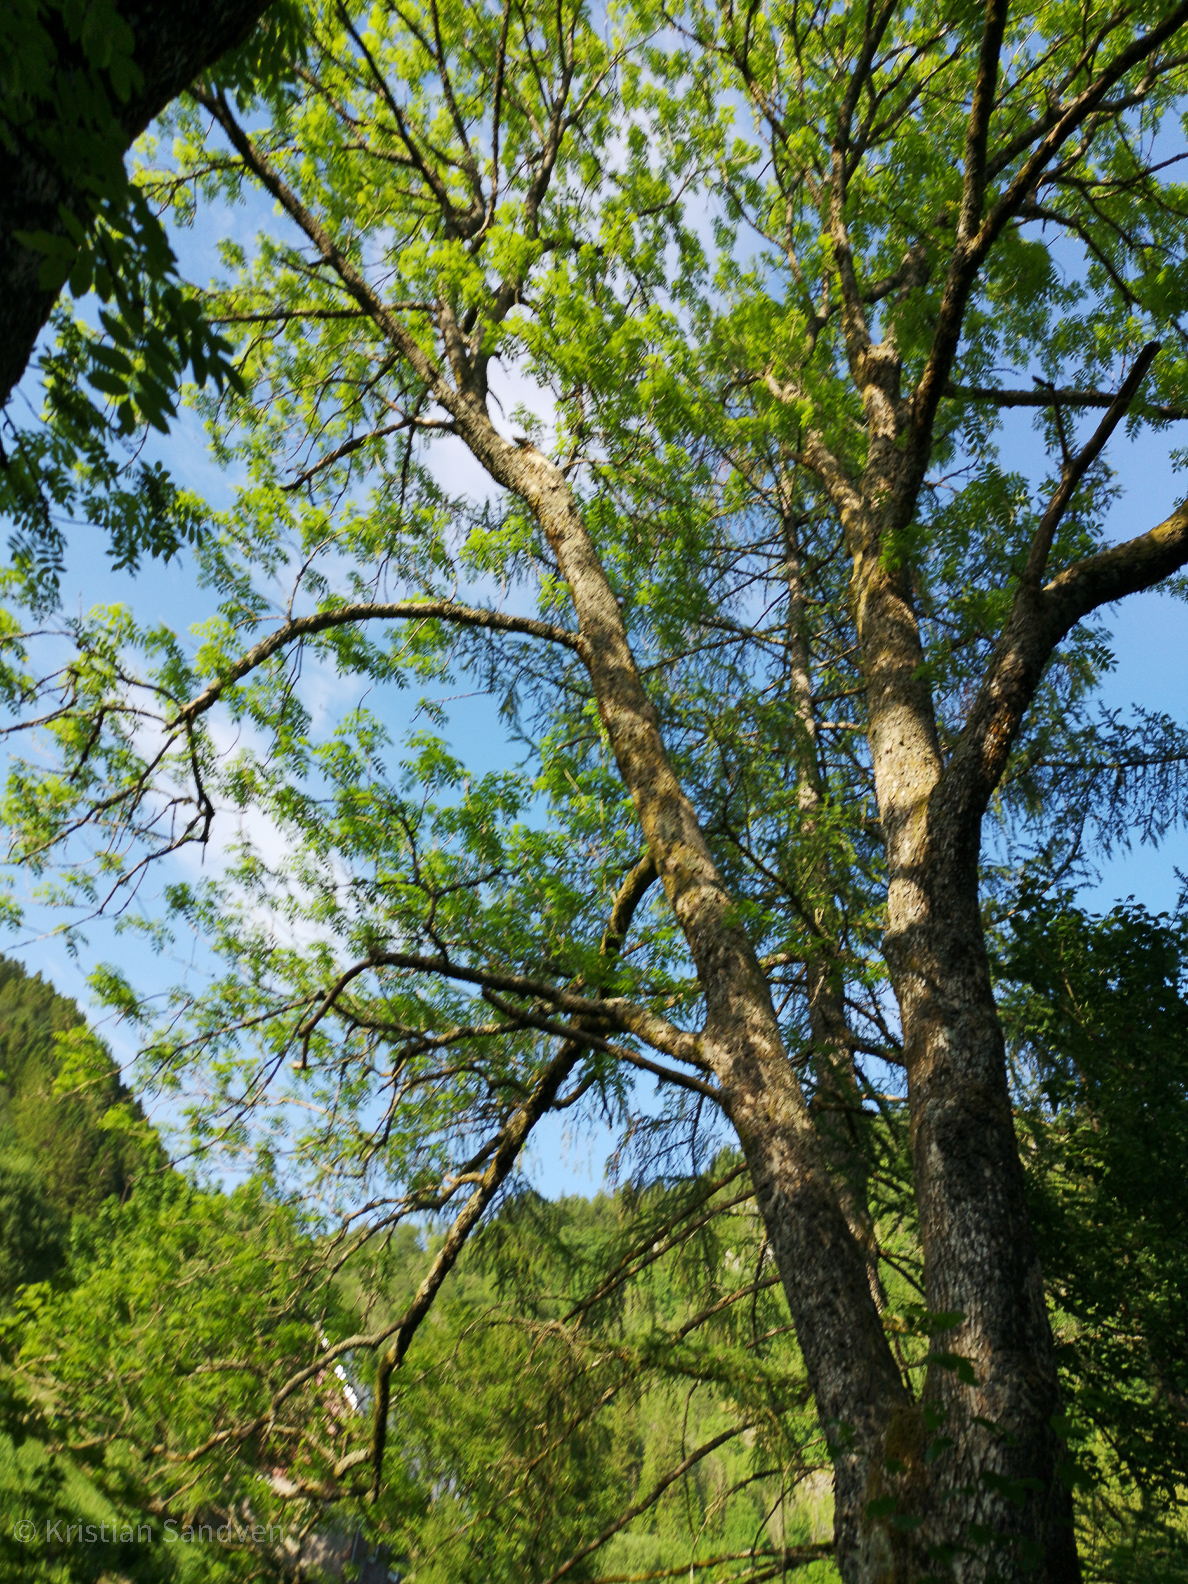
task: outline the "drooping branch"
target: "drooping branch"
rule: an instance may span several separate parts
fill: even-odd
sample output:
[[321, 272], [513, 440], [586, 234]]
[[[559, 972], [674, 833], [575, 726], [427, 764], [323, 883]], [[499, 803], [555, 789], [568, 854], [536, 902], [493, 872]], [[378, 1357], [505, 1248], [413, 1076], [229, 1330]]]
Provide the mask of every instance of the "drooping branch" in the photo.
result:
[[[686, 1073], [666, 1067], [630, 1049], [612, 1042], [602, 1033], [593, 1029], [583, 1029], [582, 1038], [592, 1048], [602, 1050], [619, 1060], [643, 1070], [664, 1081], [689, 1090], [720, 1105], [723, 1098], [722, 1091], [710, 1083]], [[577, 1038], [575, 1028], [511, 1003], [494, 991], [487, 989], [482, 991], [483, 999], [507, 1017], [509, 1027], [532, 1028], [561, 1039]], [[702, 1062], [702, 1070], [708, 1070], [708, 1065]]]
[[812, 1542], [805, 1545], [773, 1552], [757, 1549], [743, 1552], [725, 1553], [643, 1573], [607, 1575], [592, 1580], [590, 1584], [655, 1584], [659, 1580], [686, 1578], [694, 1572], [742, 1561], [770, 1565], [771, 1572], [752, 1573], [736, 1580], [731, 1575], [731, 1584], [755, 1584], [793, 1569], [823, 1560], [832, 1554], [832, 1542]]
[[[81, 828], [114, 819], [125, 832], [146, 836], [187, 801], [194, 801], [197, 810], [180, 836], [172, 832], [165, 847], [153, 847], [132, 870], [117, 868], [110, 890], [97, 906], [101, 913], [118, 892], [129, 893], [132, 881], [160, 856], [190, 842], [207, 843], [214, 817], [214, 807], [206, 790], [194, 731], [197, 724], [235, 684], [288, 645], [323, 632], [368, 621], [439, 621], [470, 629], [527, 637], [561, 645], [582, 656], [585, 648], [580, 634], [557, 624], [464, 605], [450, 600], [410, 600], [390, 602], [353, 602], [284, 621], [183, 705], [165, 683], [143, 683], [119, 671], [116, 678], [129, 686], [145, 686], [160, 702], [150, 711], [126, 708], [121, 717], [148, 721], [161, 732], [150, 758], [115, 788], [86, 803], [84, 808], [21, 851], [22, 862], [40, 861], [51, 847], [60, 846]], [[134, 828], [133, 818], [151, 796], [154, 774], [178, 745], [184, 747], [193, 781], [194, 799], [172, 797], [156, 807], [148, 821]], [[37, 719], [20, 721], [0, 729], [0, 735], [29, 731], [64, 719], [78, 707], [75, 695], [64, 704]], [[96, 709], [89, 738], [81, 746], [71, 768], [71, 775], [79, 775], [111, 710], [102, 703]], [[62, 691], [74, 687], [68, 671]]]
[[573, 1323], [636, 1277], [645, 1269], [685, 1242], [697, 1231], [731, 1209], [754, 1199], [754, 1192], [750, 1187], [699, 1216], [696, 1212], [725, 1187], [742, 1174], [743, 1168], [738, 1167], [709, 1184], [703, 1198], [662, 1227], [651, 1227], [644, 1241], [631, 1248], [601, 1283], [563, 1316], [563, 1324]]
[[378, 1500], [382, 1479], [392, 1373], [398, 1369], [416, 1333], [475, 1227], [514, 1167], [530, 1131], [550, 1107], [565, 1080], [581, 1058], [585, 1047], [575, 1041], [566, 1043], [543, 1072], [528, 1101], [520, 1107], [502, 1130], [497, 1148], [473, 1193], [451, 1226], [430, 1267], [396, 1329], [393, 1342], [381, 1358], [377, 1370], [371, 1447], [355, 1450], [335, 1466], [336, 1477], [369, 1460], [372, 1466], [371, 1500]]
[[[370, 1333], [351, 1335], [324, 1348], [314, 1361], [292, 1375], [274, 1392], [268, 1409], [249, 1420], [223, 1426], [198, 1445], [181, 1454], [162, 1444], [150, 1448], [150, 1455], [190, 1466], [218, 1448], [240, 1444], [275, 1426], [280, 1409], [300, 1389], [353, 1351], [373, 1351], [391, 1343], [380, 1363], [371, 1443], [338, 1460], [333, 1471], [336, 1479], [369, 1462], [373, 1464], [373, 1493], [381, 1480], [390, 1380], [481, 1216], [511, 1172], [534, 1125], [553, 1104], [566, 1077], [591, 1044], [580, 1027], [565, 1031], [571, 1036], [541, 1072], [527, 1100], [513, 1112], [497, 1136], [488, 1142], [473, 1160], [488, 1163], [407, 1310], [399, 1318]], [[609, 984], [614, 963], [638, 906], [656, 877], [651, 857], [647, 853], [629, 871], [616, 895], [599, 950]], [[320, 1489], [311, 1492], [323, 1501], [335, 1493]]]
[[452, 601], [424, 601], [410, 600], [385, 603], [352, 603], [286, 621], [247, 652], [179, 711], [172, 725], [191, 724], [210, 709], [229, 688], [292, 641], [335, 628], [369, 620], [440, 620], [468, 627], [533, 637], [564, 645], [581, 655], [583, 647], [580, 635], [552, 623], [459, 605]]
[[[380, 1360], [377, 1378], [371, 1447], [350, 1455], [335, 1472], [370, 1459], [372, 1466], [372, 1500], [379, 1499], [386, 1436], [391, 1376], [400, 1365], [415, 1334], [475, 1226], [513, 1168], [532, 1128], [551, 1106], [567, 1076], [580, 1061], [587, 1047], [579, 1037], [566, 1040], [555, 1058], [546, 1067], [528, 1100], [517, 1110], [505, 1126], [491, 1160], [461, 1213], [457, 1217], [398, 1327], [392, 1345]], [[633, 914], [657, 875], [651, 855], [646, 853], [628, 874], [616, 898], [601, 946], [601, 957], [609, 972], [619, 953]]]
[[506, 993], [545, 1002], [575, 1016], [592, 1018], [640, 1038], [657, 1050], [702, 1070], [708, 1070], [706, 1061], [699, 1048], [699, 1037], [679, 1028], [643, 1007], [619, 997], [594, 998], [530, 977], [479, 969], [452, 962], [447, 957], [431, 957], [418, 954], [375, 951], [367, 960], [367, 966], [385, 966], [436, 975], [498, 993]]
[[642, 1500], [633, 1504], [595, 1538], [577, 1551], [549, 1577], [545, 1584], [556, 1584], [586, 1557], [600, 1548], [637, 1517], [654, 1505], [668, 1488], [714, 1450], [743, 1433], [749, 1426], [741, 1424], [729, 1428], [701, 1444], [679, 1464], [665, 1474]]

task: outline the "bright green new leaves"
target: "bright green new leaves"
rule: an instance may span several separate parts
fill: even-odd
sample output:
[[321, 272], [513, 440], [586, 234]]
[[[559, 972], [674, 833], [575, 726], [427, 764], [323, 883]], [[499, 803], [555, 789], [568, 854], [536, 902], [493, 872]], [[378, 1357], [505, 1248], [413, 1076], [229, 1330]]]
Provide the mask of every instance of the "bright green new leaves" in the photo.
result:
[[[460, 450], [445, 385], [495, 410], [489, 379], [497, 363], [540, 380], [544, 411], [515, 421], [567, 464], [681, 774], [779, 994], [790, 1049], [808, 1048], [807, 963], [826, 948], [869, 1057], [897, 1063], [897, 1035], [882, 1003], [882, 865], [842, 525], [802, 452], [812, 426], [856, 469], [869, 441], [843, 349], [828, 177], [839, 87], [862, 44], [855, 16], [812, 14], [813, 48], [790, 66], [791, 14], [777, 6], [745, 26], [733, 14], [693, 8], [661, 45], [645, 12], [623, 12], [603, 28], [577, 6], [515, 12], [455, 4], [310, 13], [304, 63], [249, 135], [215, 86], [175, 114], [177, 172], [144, 178], [186, 218], [257, 180], [286, 214], [252, 251], [228, 244], [218, 317], [239, 341], [246, 393], [206, 404], [219, 456], [247, 474], [235, 506], [203, 541], [195, 565], [215, 608], [195, 653], [169, 629], [141, 630], [127, 609], [94, 614], [70, 630], [77, 658], [40, 688], [17, 660], [9, 681], [44, 709], [61, 768], [17, 764], [5, 809], [30, 866], [68, 858], [54, 893], [103, 907], [136, 884], [148, 859], [209, 841], [221, 806], [247, 823], [222, 876], [170, 890], [176, 921], [205, 933], [230, 972], [175, 1003], [176, 1023], [153, 1044], [158, 1073], [209, 1077], [211, 1107], [194, 1118], [203, 1139], [250, 1137], [255, 1102], [274, 1089], [280, 1117], [297, 1098], [319, 1119], [293, 1141], [304, 1170], [377, 1174], [408, 1207], [511, 1112], [561, 1026], [538, 1005], [529, 1026], [507, 1013], [509, 984], [589, 992], [613, 892], [641, 843], [573, 647], [567, 592], [534, 520], [517, 501], [454, 484]], [[878, 326], [917, 368], [936, 310], [958, 188], [936, 148], [958, 140], [973, 73], [969, 16], [898, 17], [874, 52], [872, 99], [858, 111], [845, 217], [853, 263]], [[909, 568], [945, 748], [993, 651], [1045, 494], [998, 458], [991, 389], [978, 385], [948, 398], [920, 511], [884, 554]], [[1119, 725], [1093, 719], [1090, 690], [1108, 658], [1102, 635], [1076, 629], [1049, 670], [994, 809], [1009, 839], [1044, 866], [1083, 861], [1052, 786], [1076, 784], [1079, 811], [1114, 818], [1135, 787], [1153, 784], [1152, 831], [1167, 815], [1184, 744], [1174, 725], [1148, 720], [1120, 779], [1106, 774]], [[958, 364], [970, 381], [1040, 348], [1062, 385], [1103, 379], [1106, 322], [1116, 357], [1161, 326], [1116, 283], [1156, 242], [1115, 235], [1110, 273], [1069, 272], [1027, 216], [1006, 231], [976, 287]], [[497, 697], [526, 754], [522, 773], [479, 777], [430, 738], [402, 751], [369, 688], [462, 690], [476, 682]], [[1178, 191], [1138, 156], [1178, 85], [1178, 66], [1158, 60], [1131, 120], [1105, 116], [1056, 177], [1073, 220], [1132, 171], [1154, 235]], [[992, 152], [1000, 185], [1023, 156], [1011, 141], [1040, 112], [1045, 82], [1085, 72], [1078, 32], [1053, 11], [1050, 55], [1014, 37]], [[670, 919], [649, 905], [615, 981], [652, 1013], [695, 1025], [701, 1000]], [[1101, 464], [1084, 478], [1052, 549], [1061, 564], [1095, 546], [1111, 483]], [[162, 491], [139, 533], [196, 530], [196, 506]], [[497, 587], [505, 608], [554, 630], [496, 633], [474, 620]], [[622, 1071], [593, 1047], [581, 1071], [614, 1111]], [[303, 662], [337, 698], [322, 722], [295, 677]], [[1105, 22], [1098, 49], [1121, 50], [1134, 34]], [[136, 1008], [134, 988], [106, 975], [115, 1005]], [[1175, 395], [1175, 359], [1160, 358], [1161, 396]], [[1058, 453], [1072, 423], [1055, 413], [1047, 436]], [[237, 157], [207, 146], [212, 114]], [[692, 205], [710, 204], [712, 249]], [[290, 623], [271, 643], [278, 598]]]

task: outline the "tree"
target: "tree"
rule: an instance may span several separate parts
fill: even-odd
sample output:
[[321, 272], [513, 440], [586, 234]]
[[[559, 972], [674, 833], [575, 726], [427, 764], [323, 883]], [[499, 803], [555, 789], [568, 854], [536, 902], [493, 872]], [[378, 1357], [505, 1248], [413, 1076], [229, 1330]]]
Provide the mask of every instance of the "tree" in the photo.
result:
[[[343, 1210], [377, 1230], [414, 1211], [460, 1209], [405, 1315], [367, 1340], [379, 1352], [373, 1437], [338, 1460], [333, 1477], [382, 1483], [391, 1383], [451, 1266], [546, 1112], [595, 1102], [628, 1115], [631, 1070], [658, 1077], [670, 1097], [666, 1123], [694, 1149], [712, 1108], [741, 1147], [835, 1469], [836, 1561], [847, 1584], [952, 1571], [958, 1578], [1077, 1578], [1057, 1363], [1019, 1152], [983, 921], [1010, 878], [980, 859], [986, 812], [1042, 876], [1074, 871], [1096, 819], [1137, 807], [1155, 835], [1175, 816], [1185, 736], [1170, 720], [1095, 716], [1091, 690], [1110, 654], [1094, 614], [1188, 562], [1188, 509], [1112, 547], [1101, 529], [1112, 486], [1102, 453], [1121, 427], [1164, 426], [1184, 413], [1182, 191], [1157, 134], [1183, 94], [1186, 5], [1048, 7], [1039, 19], [964, 8], [630, 7], [604, 36], [580, 8], [426, 5], [312, 13], [307, 61], [283, 104], [244, 110], [203, 81], [178, 113], [180, 171], [161, 176], [162, 197], [264, 190], [284, 219], [252, 256], [230, 244], [217, 317], [241, 336], [248, 396], [207, 403], [217, 448], [250, 478], [199, 562], [221, 605], [198, 650], [117, 610], [74, 625], [78, 658], [41, 688], [13, 633], [9, 690], [46, 711], [62, 768], [17, 767], [7, 805], [25, 863], [64, 854], [68, 877], [104, 906], [161, 857], [209, 839], [221, 801], [276, 824], [284, 857], [270, 862], [243, 837], [224, 878], [169, 889], [175, 918], [203, 929], [228, 970], [148, 1038], [151, 1071], [214, 1088], [199, 1138], [246, 1140], [270, 1096], [315, 1118], [293, 1138], [300, 1169], [345, 1180]], [[477, 777], [428, 734], [393, 769], [381, 722], [360, 707], [321, 740], [287, 665], [305, 651], [372, 685], [466, 672], [501, 692], [532, 771]], [[918, 1235], [928, 1370], [897, 1353], [885, 1280], [889, 1216]], [[553, 434], [529, 413], [510, 439], [495, 420], [490, 378], [495, 361], [517, 361], [549, 390]], [[1000, 413], [1034, 410], [1054, 468], [1033, 486], [998, 460]], [[429, 468], [443, 435], [484, 468], [495, 496], [478, 507]], [[905, 1126], [914, 1180], [908, 1205], [883, 1158]], [[212, 723], [223, 708], [260, 742], [220, 756]], [[100, 986], [129, 1017], [147, 1015], [124, 975], [107, 970]], [[101, 835], [99, 870], [68, 846], [85, 829]], [[710, 206], [711, 254], [693, 222], [691, 194]]]
[[1184, 1359], [1188, 1356], [1180, 1294], [1187, 1278], [1188, 1238], [1176, 1210], [1178, 1187], [1188, 1163], [1188, 1087], [1185, 1083], [1184, 919], [1154, 918], [1133, 903], [1118, 906], [1105, 918], [1088, 918], [1065, 897], [1037, 898], [1015, 916], [999, 967], [1015, 984], [1004, 1000], [1004, 1019], [1017, 1078], [1029, 1195], [1048, 1286], [1056, 1298], [1058, 1361], [1086, 1431], [1098, 1492], [1090, 1498], [1106, 1517], [1093, 1559], [1121, 1576], [1177, 1578], [1188, 1572], [1188, 1553], [1175, 1523], [1188, 1456]]
[[[44, 1404], [33, 1405], [9, 1369], [15, 1335], [28, 1308], [36, 1312], [70, 1284], [70, 1268], [92, 1236], [92, 1220], [105, 1204], [125, 1203], [134, 1183], [149, 1180], [166, 1165], [160, 1143], [120, 1079], [119, 1070], [74, 1003], [12, 960], [0, 961], [0, 1373], [0, 1488], [9, 1511], [39, 1524], [86, 1519], [109, 1523], [114, 1514], [68, 1460], [50, 1453], [31, 1427], [44, 1428]], [[11, 1526], [0, 1541], [0, 1578], [55, 1577], [54, 1560], [44, 1568], [14, 1536]], [[98, 1578], [115, 1552], [106, 1548], [75, 1560], [84, 1564], [68, 1576], [81, 1580]], [[135, 1577], [163, 1576], [135, 1566]], [[121, 1560], [132, 1562], [125, 1545]]]
[[[242, 1458], [233, 1469], [203, 1470], [203, 1480], [177, 1480], [179, 1459], [150, 1459], [166, 1476], [163, 1487], [143, 1478], [135, 1455], [165, 1432], [168, 1445], [218, 1430], [208, 1416], [242, 1409], [244, 1379], [233, 1377], [228, 1393], [219, 1359], [244, 1353], [281, 1379], [319, 1357], [328, 1326], [343, 1330], [326, 1253], [268, 1181], [257, 1178], [228, 1195], [195, 1186], [170, 1167], [158, 1136], [120, 1081], [119, 1070], [74, 1003], [12, 960], [0, 960], [0, 1484], [7, 1510], [35, 1525], [32, 1540], [10, 1526], [0, 1538], [0, 1578], [89, 1582], [118, 1575], [142, 1581], [303, 1577], [350, 1549], [350, 1533], [297, 1535], [260, 1459]], [[306, 1391], [302, 1404], [320, 1426], [343, 1408], [341, 1388], [333, 1378]], [[186, 1545], [183, 1530], [196, 1524], [232, 1527], [228, 1546]], [[67, 1526], [93, 1523], [95, 1544], [71, 1543]]]
[[31, 243], [38, 233], [78, 247], [102, 203], [117, 207], [129, 195], [122, 163], [125, 152], [156, 116], [199, 73], [244, 41], [265, 8], [266, 0], [217, 0], [205, 6], [187, 2], [169, 9], [105, 0], [87, 5], [21, 0], [6, 12], [3, 28], [3, 108], [0, 114], [0, 407], [5, 404], [23, 373], [71, 265], [47, 280], [45, 250]]
[[160, 1147], [104, 1045], [89, 1029], [75, 1001], [60, 995], [38, 975], [29, 976], [16, 961], [0, 958], [0, 1148], [10, 1156], [22, 1158], [57, 1216], [94, 1212], [108, 1197], [126, 1199], [136, 1178], [164, 1164]]
[[[166, 433], [187, 366], [199, 383], [236, 381], [227, 342], [203, 320], [198, 300], [181, 279], [173, 250], [156, 214], [125, 169], [125, 153], [148, 124], [197, 72], [219, 62], [219, 81], [234, 89], [269, 92], [283, 45], [297, 47], [291, 13], [278, 6], [260, 27], [261, 0], [175, 8], [164, 17], [146, 6], [97, 0], [81, 4], [20, 0], [0, 22], [0, 283], [0, 391], [5, 445], [0, 446], [0, 510], [13, 521], [8, 589], [34, 608], [53, 608], [66, 543], [64, 521], [80, 518], [106, 528], [115, 565], [135, 569], [142, 554], [169, 558], [197, 535], [194, 511], [162, 467], [127, 458], [129, 439], [151, 426]], [[46, 403], [40, 426], [19, 427], [8, 404], [43, 327], [52, 316], [59, 355], [42, 357]], [[75, 320], [57, 299], [66, 283], [75, 299], [97, 298], [99, 327]]]
[[50, 1200], [32, 1167], [26, 1161], [6, 1155], [0, 1156], [0, 1292], [7, 1297], [18, 1285], [46, 1280], [64, 1261], [64, 1218]]
[[[219, 1410], [233, 1417], [296, 1369], [319, 1375], [317, 1360], [336, 1310], [320, 1248], [264, 1182], [251, 1182], [228, 1195], [202, 1190], [168, 1169], [148, 1179], [125, 1204], [109, 1198], [92, 1216], [76, 1216], [67, 1265], [53, 1286], [29, 1286], [19, 1293], [3, 1325], [5, 1434], [0, 1439], [0, 1484], [10, 1509], [34, 1521], [32, 1535], [8, 1528], [0, 1542], [0, 1578], [89, 1581], [119, 1576], [156, 1584], [172, 1580], [308, 1579], [350, 1543], [294, 1531], [269, 1467], [247, 1455], [234, 1460], [187, 1457], [186, 1437], [197, 1434], [215, 1453], [222, 1444]], [[301, 1407], [321, 1434], [346, 1407], [334, 1377], [302, 1394]], [[66, 1526], [93, 1521], [92, 1543], [73, 1542]]]

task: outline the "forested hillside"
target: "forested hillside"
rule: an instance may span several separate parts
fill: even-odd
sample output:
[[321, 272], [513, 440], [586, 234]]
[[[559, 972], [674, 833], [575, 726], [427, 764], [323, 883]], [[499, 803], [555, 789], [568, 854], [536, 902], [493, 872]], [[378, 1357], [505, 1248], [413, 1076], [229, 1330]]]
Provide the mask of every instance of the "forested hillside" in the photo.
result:
[[[371, 1351], [345, 1348], [337, 1371], [318, 1364], [327, 1347], [397, 1325], [443, 1246], [432, 1222], [376, 1241], [324, 1234], [264, 1178], [227, 1193], [197, 1189], [168, 1167], [153, 1134], [120, 1132], [117, 1175], [99, 1097], [135, 1116], [110, 1062], [95, 1059], [87, 1108], [62, 1087], [63, 1056], [80, 1047], [85, 1026], [76, 1006], [8, 964], [3, 1005], [10, 1071], [42, 1086], [36, 1131], [22, 1133], [20, 1106], [11, 1108], [9, 1148], [27, 1191], [4, 1202], [5, 1248], [26, 1253], [23, 1291], [5, 1288], [5, 1500], [37, 1522], [148, 1525], [154, 1541], [30, 1548], [4, 1535], [0, 1575], [15, 1580], [318, 1578], [351, 1553], [432, 1584], [695, 1577], [834, 1579], [830, 1463], [743, 1162], [723, 1152], [699, 1175], [583, 1200], [514, 1192], [470, 1245], [437, 1299], [391, 1403], [387, 1482], [379, 1506], [340, 1496], [327, 1477], [366, 1431], [375, 1396]], [[1188, 1245], [1176, 1192], [1188, 1175], [1188, 927], [1129, 908], [1097, 921], [1069, 909], [1031, 911], [1004, 934], [1002, 967], [1031, 1200], [1043, 1251], [1070, 1419], [1070, 1466], [1082, 1552], [1104, 1580], [1188, 1579], [1188, 1528], [1181, 1513], [1185, 1469]], [[909, 1374], [928, 1360], [930, 1323], [919, 1297], [920, 1258], [899, 1125], [892, 1114], [874, 1130], [889, 1326]], [[205, 1545], [166, 1541], [168, 1517], [176, 1532], [272, 1526], [272, 1540]], [[63, 1193], [56, 1163], [66, 1135], [77, 1167]]]
[[[46, 1227], [42, 1250], [52, 1247], [71, 1212], [93, 1212], [107, 1198], [126, 1199], [136, 1178], [157, 1164], [158, 1147], [143, 1127], [143, 1113], [123, 1084], [109, 1054], [89, 1031], [78, 1006], [12, 961], [0, 957], [0, 1156], [11, 1193], [33, 1193], [45, 1203], [39, 1214]], [[6, 1245], [4, 1289], [31, 1279], [13, 1245]]]
[[[53, 1537], [38, 1557], [8, 1532], [0, 1538], [3, 1577], [44, 1579], [286, 1577], [294, 1567], [311, 1579], [354, 1538], [349, 1511], [318, 1519], [317, 1486], [303, 1458], [277, 1466], [248, 1445], [176, 1494], [168, 1448], [209, 1441], [229, 1412], [251, 1411], [253, 1375], [263, 1387], [302, 1370], [328, 1343], [401, 1314], [441, 1241], [406, 1230], [377, 1253], [318, 1237], [264, 1180], [227, 1194], [192, 1188], [173, 1169], [74, 1003], [5, 962], [1, 1005], [7, 1065], [4, 1333], [3, 1501]], [[708, 1178], [662, 1192], [546, 1202], [531, 1194], [513, 1199], [473, 1248], [435, 1310], [418, 1367], [403, 1391], [391, 1456], [395, 1477], [381, 1517], [365, 1516], [398, 1570], [433, 1579], [544, 1578], [578, 1552], [575, 1578], [681, 1569], [692, 1545], [696, 1564], [762, 1574], [815, 1561], [829, 1575], [829, 1470], [740, 1162], [722, 1159]], [[366, 1413], [372, 1371], [364, 1358], [361, 1373], [314, 1372], [297, 1413], [305, 1434], [334, 1448]], [[177, 1531], [261, 1519], [279, 1538], [262, 1546], [169, 1549], [166, 1516]], [[100, 1524], [104, 1538], [84, 1546], [61, 1538], [74, 1523]], [[158, 1537], [104, 1544], [115, 1525]], [[227, 1368], [246, 1377], [228, 1391], [219, 1377]], [[599, 1538], [596, 1564], [581, 1562]]]

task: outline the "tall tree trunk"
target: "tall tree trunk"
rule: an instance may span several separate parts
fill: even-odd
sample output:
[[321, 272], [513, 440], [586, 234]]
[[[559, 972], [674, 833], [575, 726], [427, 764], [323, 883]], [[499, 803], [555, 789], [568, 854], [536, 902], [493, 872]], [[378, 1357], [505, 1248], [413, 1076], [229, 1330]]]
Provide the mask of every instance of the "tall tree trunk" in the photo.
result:
[[868, 1517], [868, 1503], [888, 1486], [887, 1456], [917, 1417], [884, 1332], [862, 1250], [846, 1219], [810, 1111], [781, 1037], [767, 981], [709, 849], [692, 805], [670, 766], [654, 709], [641, 682], [617, 601], [562, 471], [531, 447], [511, 447], [489, 424], [463, 410], [460, 424], [472, 449], [496, 480], [526, 500], [542, 526], [570, 588], [601, 717], [676, 918], [687, 940], [707, 1002], [701, 1048], [721, 1087], [723, 1108], [737, 1131], [835, 1465], [836, 1559], [848, 1584], [880, 1584], [913, 1576], [898, 1530]]
[[106, 96], [114, 116], [122, 154], [148, 125], [197, 75], [246, 38], [268, 4], [268, 0], [179, 0], [165, 7], [144, 0], [125, 0], [116, 7], [134, 37], [133, 57], [142, 81], [121, 104], [103, 73], [89, 70], [80, 49], [71, 45], [62, 29], [57, 73], [44, 100], [33, 107], [0, 106], [0, 406], [4, 405], [27, 367], [37, 336], [48, 318], [58, 293], [38, 284], [44, 255], [19, 243], [17, 233], [47, 232], [64, 236], [60, 208], [78, 209], [79, 197], [60, 148], [73, 135], [86, 136], [86, 128], [69, 128], [62, 125], [63, 105], [78, 104], [77, 79], [84, 78], [89, 92]]
[[973, 1369], [973, 1385], [951, 1368], [930, 1366], [924, 1401], [945, 1415], [939, 1431], [951, 1444], [931, 1465], [925, 1481], [922, 1538], [934, 1544], [955, 1544], [954, 1573], [962, 1580], [1034, 1578], [1049, 1584], [1072, 1584], [1081, 1578], [1071, 1524], [1071, 1497], [1056, 1475], [1061, 1445], [1051, 1422], [1061, 1409], [1054, 1351], [1014, 1130], [1003, 1039], [994, 1000], [979, 906], [979, 860], [982, 801], [954, 795], [940, 754], [918, 626], [906, 572], [881, 554], [887, 533], [874, 506], [851, 515], [859, 635], [867, 679], [871, 750], [889, 870], [886, 955], [901, 1016], [908, 1077], [913, 1162], [929, 1309], [963, 1317], [939, 1342], [942, 1351], [964, 1358]]
[[1073, 1536], [1071, 1495], [1056, 1474], [1063, 1449], [1052, 1422], [1062, 1407], [1039, 1260], [1028, 1217], [1007, 1081], [1003, 1036], [997, 1015], [978, 904], [976, 840], [954, 840], [929, 822], [918, 855], [919, 886], [910, 916], [893, 903], [887, 946], [902, 1016], [910, 1082], [911, 1132], [929, 1309], [937, 1313], [962, 1313], [962, 1322], [939, 1343], [969, 1360], [975, 1380], [966, 1385], [954, 1371], [932, 1366], [925, 1397], [945, 1408], [944, 1434], [955, 1443], [937, 1463], [928, 1525], [938, 1533], [975, 1539], [985, 1530], [1011, 1538], [1003, 1545], [983, 1534], [971, 1555], [956, 1566], [958, 1578], [1020, 1577], [1038, 1560], [1048, 1584], [1072, 1584], [1081, 1577]]

